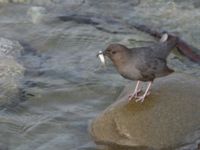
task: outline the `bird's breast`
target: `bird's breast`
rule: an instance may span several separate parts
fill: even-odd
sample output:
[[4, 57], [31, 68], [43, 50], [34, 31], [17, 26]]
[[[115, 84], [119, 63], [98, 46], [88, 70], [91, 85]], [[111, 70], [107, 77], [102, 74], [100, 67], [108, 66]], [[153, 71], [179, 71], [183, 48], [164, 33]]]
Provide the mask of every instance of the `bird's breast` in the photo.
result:
[[122, 76], [127, 79], [132, 80], [140, 80], [141, 76], [142, 78], [140, 71], [136, 68], [133, 66], [127, 65], [123, 65], [125, 66], [122, 66], [116, 69], [118, 70], [118, 71], [121, 75]]

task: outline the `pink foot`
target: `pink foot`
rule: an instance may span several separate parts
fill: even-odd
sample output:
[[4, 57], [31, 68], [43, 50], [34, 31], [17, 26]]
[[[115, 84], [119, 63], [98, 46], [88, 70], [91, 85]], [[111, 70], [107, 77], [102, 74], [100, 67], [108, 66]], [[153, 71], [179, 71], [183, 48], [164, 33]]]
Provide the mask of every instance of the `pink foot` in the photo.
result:
[[138, 95], [143, 91], [140, 89], [130, 95], [129, 96], [128, 100], [130, 101], [131, 100], [134, 98], [138, 98]]
[[143, 96], [139, 97], [134, 101], [139, 102], [140, 100], [141, 103], [144, 102], [146, 96]]
[[148, 91], [146, 96], [149, 96], [151, 93], [152, 92]]
[[136, 97], [138, 98], [134, 101], [139, 102], [140, 100], [141, 103], [144, 102], [144, 101], [147, 95], [148, 96], [149, 96], [151, 92], [149, 91], [148, 90], [147, 94], [139, 97]]

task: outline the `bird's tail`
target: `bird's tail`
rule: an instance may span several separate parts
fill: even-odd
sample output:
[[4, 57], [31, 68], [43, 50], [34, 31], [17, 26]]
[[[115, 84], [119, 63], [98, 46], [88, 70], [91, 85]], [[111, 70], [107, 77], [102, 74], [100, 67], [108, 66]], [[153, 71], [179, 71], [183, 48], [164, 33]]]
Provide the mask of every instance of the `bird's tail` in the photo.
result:
[[160, 41], [157, 46], [159, 47], [155, 48], [155, 53], [156, 53], [160, 56], [158, 57], [165, 58], [166, 58], [172, 50], [173, 49], [176, 47], [178, 40], [179, 39], [175, 36], [167, 33], [164, 33], [162, 37], [161, 36]]
[[[178, 51], [191, 60], [195, 62], [200, 64], [200, 55], [195, 52], [200, 51], [199, 49], [194, 47], [195, 46], [192, 46], [178, 37], [174, 35], [169, 35], [167, 42], [169, 46], [170, 47], [174, 47], [174, 45], [175, 45]], [[133, 27], [141, 31], [151, 35], [152, 36], [159, 39], [162, 39], [163, 32], [161, 32], [145, 25], [137, 24], [136, 23], [134, 24], [129, 25], [130, 28]]]

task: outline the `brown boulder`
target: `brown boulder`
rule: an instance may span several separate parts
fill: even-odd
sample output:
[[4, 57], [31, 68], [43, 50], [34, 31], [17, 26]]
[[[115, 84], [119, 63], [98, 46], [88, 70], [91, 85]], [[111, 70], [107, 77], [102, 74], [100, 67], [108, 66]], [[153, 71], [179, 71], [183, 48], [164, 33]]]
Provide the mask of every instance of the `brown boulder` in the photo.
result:
[[149, 149], [153, 150], [162, 149], [197, 149], [198, 143], [200, 143], [200, 80], [183, 74], [173, 74], [164, 78], [157, 79], [153, 85], [152, 91], [151, 95], [147, 97], [143, 103], [134, 101], [128, 102], [128, 93], [132, 92], [134, 86], [130, 86], [126, 87], [115, 103], [110, 106], [95, 119], [92, 121], [90, 128], [90, 132], [96, 143], [105, 145], [116, 150], [122, 149], [126, 150], [133, 149]]

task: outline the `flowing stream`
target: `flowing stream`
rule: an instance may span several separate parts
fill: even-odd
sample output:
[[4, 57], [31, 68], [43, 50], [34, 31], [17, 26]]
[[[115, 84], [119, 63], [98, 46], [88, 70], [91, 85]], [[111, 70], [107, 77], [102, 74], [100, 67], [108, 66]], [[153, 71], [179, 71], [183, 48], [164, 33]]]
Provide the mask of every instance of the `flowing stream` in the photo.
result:
[[[200, 48], [200, 2], [197, 0], [186, 1], [186, 0], [148, 0], [83, 0], [49, 0], [45, 1], [33, 0], [0, 1], [0, 37], [19, 42], [24, 49], [19, 57], [13, 57], [15, 61], [11, 64], [9, 59], [1, 60], [0, 64], [4, 64], [4, 70], [6, 73], [5, 65], [11, 65], [15, 73], [21, 68], [21, 73], [11, 77], [5, 74], [0, 76], [1, 82], [1, 88], [5, 91], [0, 93], [2, 98], [0, 114], [0, 150], [95, 150], [100, 149], [93, 143], [88, 131], [88, 127], [91, 120], [114, 101], [128, 81], [119, 76], [110, 64], [104, 69], [96, 57], [97, 52], [106, 48], [109, 43], [115, 42], [119, 42], [131, 47], [146, 45], [156, 41], [153, 37], [139, 31], [133, 29], [129, 29], [117, 22], [113, 22], [108, 18], [113, 18], [131, 23], [139, 23], [148, 25], [158, 29], [177, 33], [183, 39], [196, 47]], [[183, 72], [196, 77], [200, 76], [200, 66], [192, 62], [175, 51], [169, 58], [169, 64], [178, 72]]]

